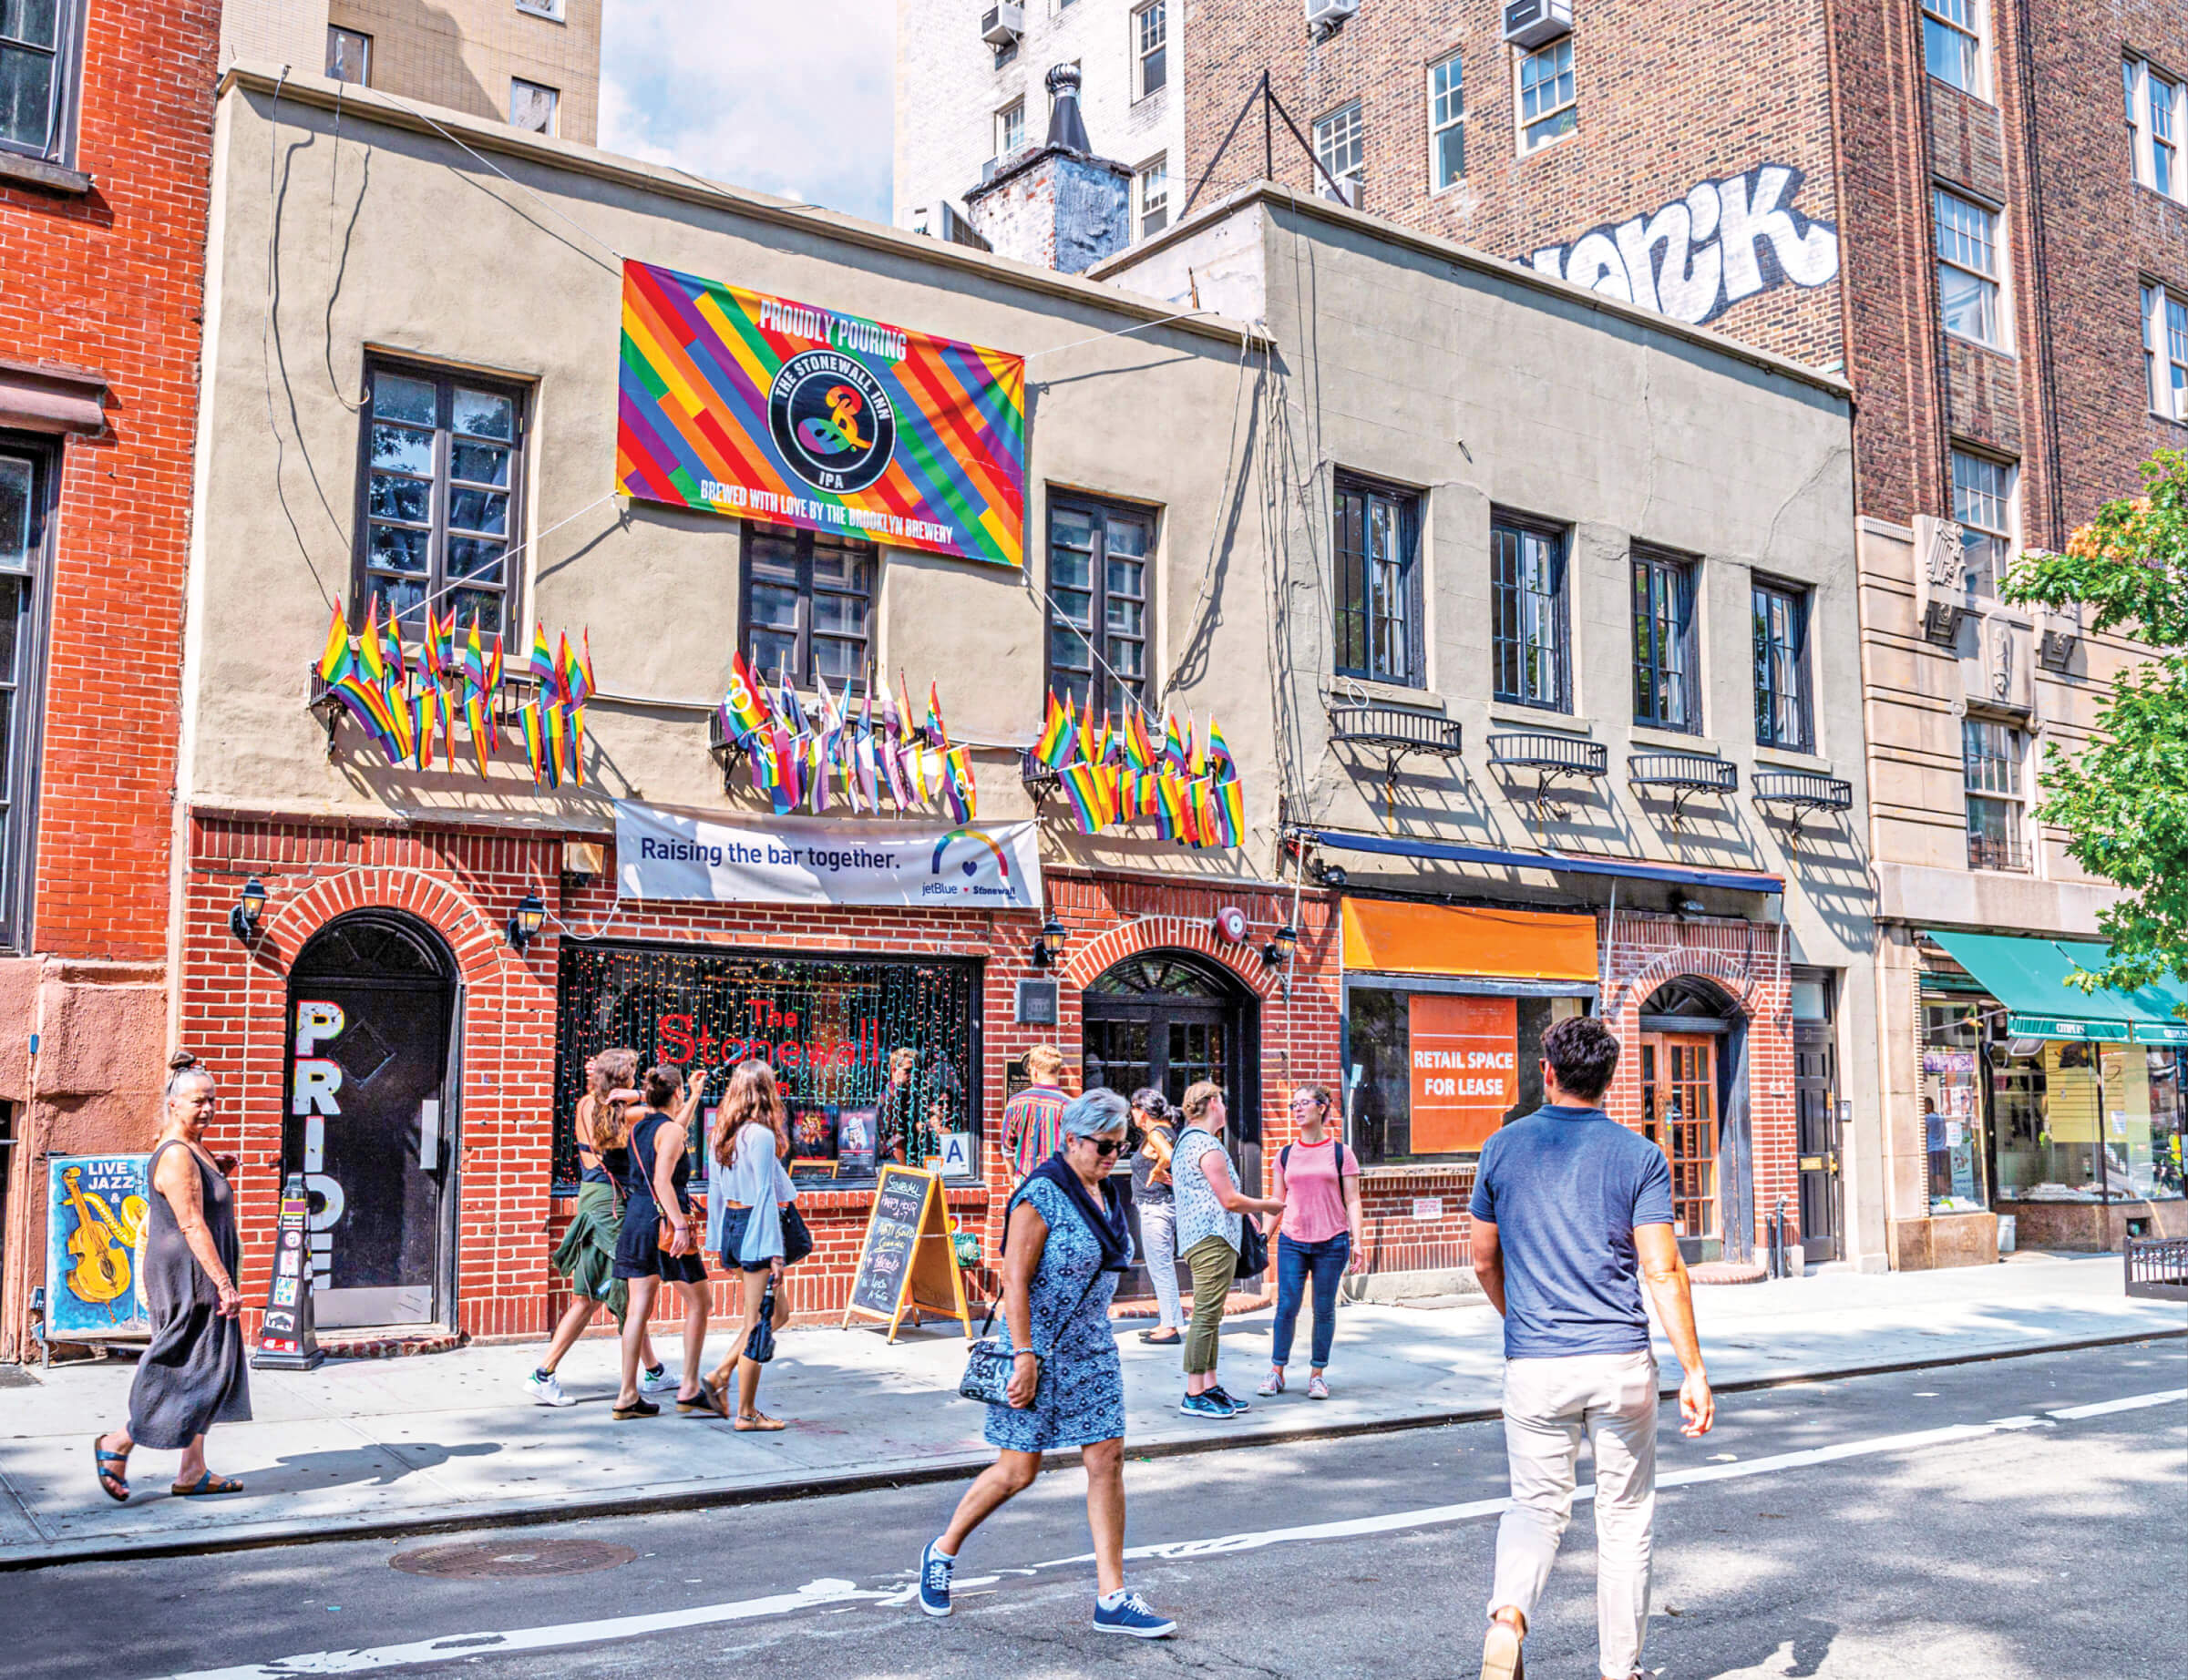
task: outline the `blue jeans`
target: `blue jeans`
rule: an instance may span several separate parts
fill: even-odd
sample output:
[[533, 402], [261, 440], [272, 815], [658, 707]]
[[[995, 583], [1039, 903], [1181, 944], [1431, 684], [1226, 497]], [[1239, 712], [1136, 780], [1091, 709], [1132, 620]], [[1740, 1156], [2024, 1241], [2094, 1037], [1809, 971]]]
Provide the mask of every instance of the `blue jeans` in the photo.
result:
[[1314, 1316], [1311, 1366], [1317, 1370], [1327, 1368], [1333, 1340], [1337, 1290], [1351, 1256], [1351, 1236], [1344, 1233], [1320, 1243], [1300, 1243], [1279, 1232], [1278, 1248], [1279, 1286], [1271, 1364], [1282, 1366], [1289, 1362], [1296, 1323], [1301, 1306], [1307, 1278], [1311, 1272]]

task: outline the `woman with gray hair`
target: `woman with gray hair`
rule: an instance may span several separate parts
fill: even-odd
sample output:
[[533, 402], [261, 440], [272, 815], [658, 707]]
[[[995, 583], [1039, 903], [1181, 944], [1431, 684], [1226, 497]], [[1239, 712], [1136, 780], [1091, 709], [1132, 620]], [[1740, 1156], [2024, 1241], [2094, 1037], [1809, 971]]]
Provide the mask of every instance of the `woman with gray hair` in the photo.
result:
[[1130, 1240], [1123, 1200], [1111, 1181], [1111, 1169], [1126, 1142], [1127, 1104], [1114, 1091], [1094, 1089], [1067, 1102], [1062, 1112], [1063, 1142], [1020, 1185], [1006, 1209], [1002, 1304], [1012, 1368], [1005, 1405], [990, 1407], [985, 1433], [1000, 1455], [963, 1494], [946, 1531], [923, 1552], [918, 1596], [930, 1616], [950, 1615], [951, 1571], [963, 1543], [988, 1516], [1034, 1481], [1045, 1450], [1079, 1448], [1087, 1477], [1087, 1502], [1098, 1583], [1092, 1625], [1097, 1630], [1151, 1639], [1173, 1633], [1176, 1624], [1124, 1585], [1125, 1502], [1122, 1472], [1125, 1413], [1121, 1367], [1107, 1312], [1119, 1273], [1130, 1263]]
[[252, 1416], [237, 1277], [241, 1259], [231, 1186], [201, 1140], [217, 1104], [213, 1077], [185, 1051], [171, 1059], [164, 1122], [147, 1170], [150, 1189], [139, 1283], [151, 1323], [151, 1336], [131, 1387], [128, 1426], [94, 1439], [95, 1470], [100, 1488], [118, 1503], [128, 1500], [128, 1456], [138, 1446], [181, 1452], [181, 1460], [171, 1493], [187, 1498], [239, 1492], [243, 1483], [211, 1472], [205, 1463], [205, 1433], [214, 1422], [247, 1421]]

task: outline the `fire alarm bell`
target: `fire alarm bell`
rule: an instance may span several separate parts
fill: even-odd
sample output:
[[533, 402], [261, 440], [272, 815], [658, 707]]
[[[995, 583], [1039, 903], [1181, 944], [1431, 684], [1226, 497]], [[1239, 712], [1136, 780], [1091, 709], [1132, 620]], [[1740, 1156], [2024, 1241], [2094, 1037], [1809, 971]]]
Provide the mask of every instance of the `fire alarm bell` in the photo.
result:
[[1243, 910], [1236, 907], [1225, 907], [1217, 912], [1215, 920], [1215, 929], [1218, 937], [1233, 944], [1242, 943], [1247, 934], [1248, 919]]

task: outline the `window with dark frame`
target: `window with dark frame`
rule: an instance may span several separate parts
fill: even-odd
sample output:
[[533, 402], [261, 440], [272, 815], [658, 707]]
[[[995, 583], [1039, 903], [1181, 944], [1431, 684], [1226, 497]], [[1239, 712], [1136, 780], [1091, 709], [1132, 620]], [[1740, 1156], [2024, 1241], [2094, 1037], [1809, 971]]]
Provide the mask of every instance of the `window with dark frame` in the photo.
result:
[[1969, 717], [1963, 719], [1964, 786], [1970, 869], [2023, 872], [2030, 867], [2023, 833], [2023, 765], [2027, 753], [2027, 732], [2010, 722]]
[[327, 32], [326, 76], [330, 79], [357, 86], [370, 86], [373, 36], [354, 29], [331, 26]]
[[1634, 620], [1634, 722], [1657, 728], [1696, 734], [1700, 731], [1694, 604], [1696, 565], [1690, 558], [1637, 546], [1630, 554]]
[[368, 358], [355, 573], [355, 620], [361, 623], [376, 599], [381, 621], [398, 620], [405, 635], [422, 635], [427, 601], [440, 616], [453, 612], [459, 630], [477, 623], [482, 635], [520, 632], [519, 566], [509, 552], [519, 540], [527, 392], [519, 386], [463, 373], [382, 361]]
[[45, 160], [64, 162], [70, 149], [70, 118], [80, 71], [76, 46], [78, 0], [0, 0], [0, 149]]
[[745, 526], [742, 616], [746, 653], [755, 675], [766, 682], [785, 674], [794, 685], [810, 691], [824, 677], [837, 692], [863, 692], [870, 664], [872, 608], [879, 565], [878, 547], [858, 539], [766, 525]]
[[1423, 688], [1426, 681], [1423, 639], [1421, 632], [1423, 591], [1418, 561], [1420, 507], [1417, 494], [1341, 476], [1337, 482], [1335, 507], [1336, 664], [1337, 673]]
[[1075, 497], [1052, 497], [1050, 504], [1047, 587], [1051, 605], [1048, 639], [1049, 689], [1070, 695], [1081, 710], [1104, 711], [1113, 719], [1122, 719], [1133, 707], [1145, 705], [1150, 570], [1155, 528], [1154, 512]]
[[1497, 701], [1559, 712], [1571, 712], [1567, 587], [1567, 532], [1562, 528], [1499, 514], [1492, 526], [1494, 695]]
[[21, 951], [27, 941], [30, 898], [29, 864], [41, 717], [43, 651], [50, 506], [57, 463], [52, 446], [30, 439], [0, 438], [0, 951]]
[[1813, 712], [1807, 655], [1809, 594], [1806, 589], [1757, 579], [1752, 585], [1753, 642], [1755, 675], [1755, 738], [1758, 744], [1803, 753], [1813, 751]]

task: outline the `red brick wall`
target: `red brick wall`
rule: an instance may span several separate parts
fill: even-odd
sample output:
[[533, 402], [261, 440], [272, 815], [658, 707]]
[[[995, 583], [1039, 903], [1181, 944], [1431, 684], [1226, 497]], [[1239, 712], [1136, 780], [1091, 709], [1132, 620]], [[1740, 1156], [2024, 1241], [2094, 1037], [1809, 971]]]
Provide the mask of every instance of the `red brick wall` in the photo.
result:
[[164, 960], [183, 589], [188, 538], [219, 4], [214, 0], [98, 0], [88, 6], [77, 167], [95, 178], [94, 190], [80, 198], [0, 183], [0, 358], [98, 370], [109, 379], [106, 432], [67, 443], [61, 485], [39, 792], [35, 948], [73, 958]]

